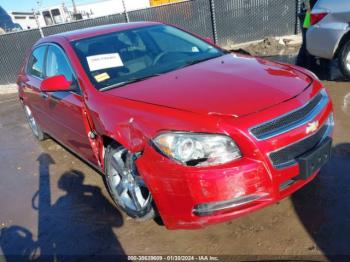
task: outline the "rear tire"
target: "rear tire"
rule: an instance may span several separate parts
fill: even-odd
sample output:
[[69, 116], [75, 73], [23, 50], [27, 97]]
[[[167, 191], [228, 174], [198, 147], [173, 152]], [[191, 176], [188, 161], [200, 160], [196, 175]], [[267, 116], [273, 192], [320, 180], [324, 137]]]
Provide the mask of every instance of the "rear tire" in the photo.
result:
[[153, 204], [153, 199], [151, 194], [144, 182], [142, 177], [139, 174], [135, 164], [136, 156], [132, 153], [122, 146], [113, 143], [107, 147], [105, 158], [105, 177], [109, 192], [116, 204], [130, 217], [140, 220], [146, 220], [153, 219], [156, 213]]
[[342, 46], [339, 53], [339, 66], [342, 73], [349, 81], [350, 79], [350, 39], [342, 45]]
[[40, 127], [33, 115], [31, 110], [28, 105], [23, 104], [23, 106], [26, 118], [29, 126], [33, 134], [37, 140], [42, 141], [46, 139], [47, 138], [45, 134]]

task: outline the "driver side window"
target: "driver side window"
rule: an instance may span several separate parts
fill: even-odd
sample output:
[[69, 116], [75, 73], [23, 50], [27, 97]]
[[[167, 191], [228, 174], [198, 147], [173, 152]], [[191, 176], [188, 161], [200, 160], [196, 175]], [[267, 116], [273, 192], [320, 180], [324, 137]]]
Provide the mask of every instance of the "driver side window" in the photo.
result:
[[63, 53], [59, 48], [60, 47], [53, 46], [49, 46], [46, 63], [46, 77], [50, 77], [58, 75], [64, 75], [68, 81], [73, 81], [74, 79], [74, 75], [72, 70], [66, 58]]
[[65, 76], [67, 80], [72, 82], [71, 91], [72, 91], [78, 94], [82, 94], [76, 80], [76, 78], [70, 65], [67, 58], [64, 53], [58, 46], [50, 45], [48, 48], [46, 62], [46, 67], [45, 69], [46, 77], [50, 77], [59, 75], [63, 75]]

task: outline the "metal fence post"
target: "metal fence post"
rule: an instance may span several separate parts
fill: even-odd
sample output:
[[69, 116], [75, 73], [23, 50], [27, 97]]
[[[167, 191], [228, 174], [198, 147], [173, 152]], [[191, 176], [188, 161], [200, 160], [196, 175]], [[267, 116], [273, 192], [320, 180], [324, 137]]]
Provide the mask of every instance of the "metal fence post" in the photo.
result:
[[128, 24], [130, 21], [129, 16], [127, 11], [125, 2], [126, 1], [122, 0], [123, 7], [125, 15], [126, 21]]
[[210, 4], [211, 19], [213, 30], [214, 43], [216, 44], [218, 43], [217, 26], [216, 22], [215, 7], [215, 0], [209, 0]]
[[36, 10], [32, 9], [36, 23], [38, 27], [41, 37], [42, 39], [44, 36], [44, 34], [41, 26], [36, 13]]
[[296, 0], [296, 14], [295, 33], [296, 35], [300, 33], [300, 24], [301, 22], [299, 18], [299, 14], [301, 10], [301, 0]]

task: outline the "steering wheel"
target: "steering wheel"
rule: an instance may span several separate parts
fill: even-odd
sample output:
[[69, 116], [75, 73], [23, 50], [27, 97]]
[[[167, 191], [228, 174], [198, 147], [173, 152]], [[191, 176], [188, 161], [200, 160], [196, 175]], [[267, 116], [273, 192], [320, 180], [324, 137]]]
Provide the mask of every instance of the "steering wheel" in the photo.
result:
[[162, 52], [156, 56], [153, 62], [153, 65], [157, 65], [162, 58], [168, 54], [170, 53], [168, 51], [164, 51]]

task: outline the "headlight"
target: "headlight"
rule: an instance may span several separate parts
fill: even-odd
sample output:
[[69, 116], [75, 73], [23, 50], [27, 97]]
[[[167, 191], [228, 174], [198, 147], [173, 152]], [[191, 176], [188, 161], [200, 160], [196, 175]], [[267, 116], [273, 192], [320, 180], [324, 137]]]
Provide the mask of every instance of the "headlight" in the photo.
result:
[[156, 146], [163, 154], [184, 164], [190, 166], [212, 166], [226, 163], [236, 159], [241, 158], [241, 153], [235, 142], [230, 137], [223, 135], [187, 133], [166, 133], [158, 136], [153, 141]]

